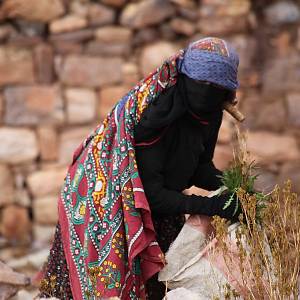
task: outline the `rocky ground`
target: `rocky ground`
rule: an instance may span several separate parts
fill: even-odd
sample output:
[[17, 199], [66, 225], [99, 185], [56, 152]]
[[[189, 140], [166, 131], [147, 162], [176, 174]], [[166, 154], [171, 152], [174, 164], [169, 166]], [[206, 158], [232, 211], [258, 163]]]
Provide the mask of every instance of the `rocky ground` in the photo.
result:
[[[57, 199], [73, 152], [86, 135], [102, 120], [117, 100], [127, 92], [137, 81], [158, 66], [165, 58], [195, 39], [206, 36], [218, 36], [229, 40], [237, 49], [240, 55], [240, 88], [238, 94], [241, 110], [248, 117], [242, 127], [249, 130], [248, 139], [249, 149], [261, 166], [259, 188], [266, 190], [290, 177], [296, 183], [300, 178], [300, 90], [299, 83], [300, 61], [300, 10], [298, 1], [202, 0], [171, 0], [167, 1], [153, 0], [132, 1], [118, 0], [3, 0], [0, 9], [0, 188], [0, 259], [16, 270], [31, 275], [39, 268], [46, 257], [57, 219]], [[231, 144], [234, 139], [234, 123], [226, 114], [220, 133], [214, 159], [218, 168], [225, 169], [232, 156]], [[296, 185], [294, 190], [300, 193], [300, 186]]]

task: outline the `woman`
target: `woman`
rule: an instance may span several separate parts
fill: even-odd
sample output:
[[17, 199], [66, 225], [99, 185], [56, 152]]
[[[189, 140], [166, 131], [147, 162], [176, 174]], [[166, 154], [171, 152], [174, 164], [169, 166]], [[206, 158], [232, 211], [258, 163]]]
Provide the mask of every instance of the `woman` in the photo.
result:
[[[163, 254], [175, 238], [184, 222], [183, 214], [197, 214], [216, 215], [235, 220], [234, 207], [224, 208], [226, 195], [210, 198], [193, 195], [189, 196], [182, 194], [183, 190], [193, 185], [212, 190], [217, 189], [221, 184], [218, 171], [212, 163], [213, 154], [221, 122], [224, 102], [233, 100], [238, 86], [237, 77], [238, 57], [234, 50], [223, 40], [215, 38], [206, 38], [193, 43], [185, 50], [168, 59], [165, 63], [120, 100], [102, 124], [97, 127], [74, 153], [73, 161], [69, 168], [59, 202], [59, 219], [54, 242], [45, 271], [43, 290], [62, 299], [89, 299], [95, 297], [103, 298], [118, 296], [122, 299], [145, 299], [148, 292], [149, 299], [162, 299], [164, 289], [156, 282], [155, 275], [164, 265]], [[148, 282], [147, 291], [144, 286]]]

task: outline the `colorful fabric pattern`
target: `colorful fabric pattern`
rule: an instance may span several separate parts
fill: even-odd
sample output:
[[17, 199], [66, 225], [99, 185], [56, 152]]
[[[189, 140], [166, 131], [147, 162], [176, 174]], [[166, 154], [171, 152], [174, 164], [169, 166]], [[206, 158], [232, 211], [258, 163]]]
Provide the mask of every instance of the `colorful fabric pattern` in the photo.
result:
[[74, 153], [72, 163], [69, 167], [59, 201], [59, 220], [65, 255], [69, 270], [70, 283], [74, 300], [92, 299], [118, 296], [122, 299], [145, 299], [145, 292], [144, 285], [147, 279], [160, 270], [163, 266], [163, 254], [157, 243], [153, 226], [149, 207], [139, 175], [135, 157], [134, 127], [139, 121], [143, 111], [163, 90], [175, 84], [177, 76], [177, 59], [184, 53], [181, 51], [169, 59], [159, 68], [136, 86], [125, 96], [119, 101], [107, 117], [85, 140]]

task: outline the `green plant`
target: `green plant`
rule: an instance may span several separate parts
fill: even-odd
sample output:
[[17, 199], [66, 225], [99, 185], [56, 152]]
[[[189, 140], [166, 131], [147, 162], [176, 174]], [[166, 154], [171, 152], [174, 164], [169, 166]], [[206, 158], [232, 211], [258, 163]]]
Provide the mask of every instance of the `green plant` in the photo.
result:
[[241, 134], [237, 128], [237, 142], [235, 147], [233, 150], [233, 159], [231, 163], [229, 168], [223, 172], [221, 179], [222, 183], [225, 188], [220, 190], [220, 194], [225, 190], [230, 195], [223, 208], [224, 210], [234, 203], [235, 209], [233, 215], [237, 213], [240, 203], [239, 198], [237, 194], [240, 189], [251, 195], [255, 194], [256, 202], [256, 217], [259, 221], [261, 209], [265, 207], [265, 202], [268, 195], [264, 195], [264, 194], [255, 190], [255, 182], [259, 175], [257, 172], [258, 168], [254, 160], [251, 160], [246, 144], [246, 138], [245, 134]]

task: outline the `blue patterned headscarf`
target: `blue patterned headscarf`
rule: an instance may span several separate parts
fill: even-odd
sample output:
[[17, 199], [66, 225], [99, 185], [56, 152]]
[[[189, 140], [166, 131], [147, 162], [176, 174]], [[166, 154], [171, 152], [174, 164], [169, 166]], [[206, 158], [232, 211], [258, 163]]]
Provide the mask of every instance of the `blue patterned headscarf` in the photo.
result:
[[184, 74], [193, 79], [210, 82], [218, 85], [230, 90], [235, 91], [239, 85], [237, 77], [239, 58], [237, 52], [225, 41], [221, 39], [213, 37], [208, 37], [197, 41], [190, 44], [186, 50], [183, 57], [178, 66], [179, 72]]

